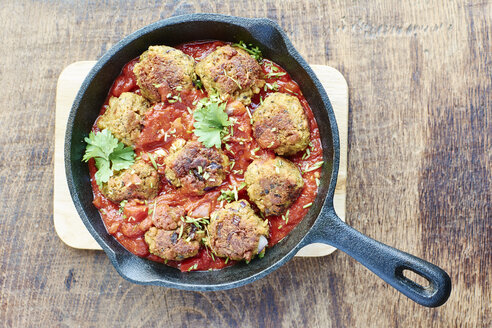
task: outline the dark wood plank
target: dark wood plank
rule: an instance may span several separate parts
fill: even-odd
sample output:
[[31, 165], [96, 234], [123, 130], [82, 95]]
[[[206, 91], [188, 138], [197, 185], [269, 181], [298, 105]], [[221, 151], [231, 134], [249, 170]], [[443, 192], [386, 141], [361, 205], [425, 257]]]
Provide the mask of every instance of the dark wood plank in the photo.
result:
[[[56, 326], [188, 326], [311, 327], [378, 326], [446, 327], [459, 326], [482, 327], [492, 326], [492, 276], [487, 271], [492, 265], [491, 154], [491, 34], [491, 1], [413, 1], [407, 4], [391, 1], [246, 1], [241, 3], [234, 1], [92, 1], [84, 3], [6, 0], [0, 7], [2, 26], [0, 56], [1, 111], [0, 148], [0, 204], [2, 215], [0, 231], [0, 322], [7, 327]], [[350, 89], [349, 164], [347, 220], [354, 227], [375, 238], [438, 264], [450, 273], [454, 285], [450, 300], [438, 309], [422, 308], [405, 298], [340, 251], [326, 258], [295, 259], [266, 278], [237, 290], [209, 293], [189, 292], [133, 285], [120, 278], [102, 253], [69, 249], [58, 240], [52, 226], [52, 203], [54, 107], [56, 79], [63, 67], [77, 60], [96, 59], [125, 35], [158, 19], [193, 12], [217, 12], [236, 15], [269, 17], [279, 22], [306, 59], [312, 63], [328, 64], [341, 70], [348, 80]]]

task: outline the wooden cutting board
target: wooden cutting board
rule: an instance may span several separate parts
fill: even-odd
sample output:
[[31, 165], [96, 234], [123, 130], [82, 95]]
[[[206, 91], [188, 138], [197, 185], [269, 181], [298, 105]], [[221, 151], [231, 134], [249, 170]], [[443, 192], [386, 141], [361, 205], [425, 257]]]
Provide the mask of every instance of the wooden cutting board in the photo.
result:
[[[54, 192], [54, 224], [56, 232], [62, 241], [70, 247], [81, 249], [101, 249], [99, 245], [92, 237], [79, 217], [71, 198], [66, 181], [64, 163], [64, 141], [66, 124], [71, 107], [77, 92], [86, 76], [96, 61], [80, 61], [67, 66], [60, 75], [57, 84], [56, 107], [55, 136]], [[348, 88], [347, 83], [342, 74], [332, 67], [321, 65], [311, 65], [326, 90], [332, 104], [338, 124], [340, 139], [340, 164], [338, 178], [334, 198], [335, 210], [342, 220], [345, 220], [346, 182], [347, 168], [348, 113]], [[301, 249], [296, 256], [324, 256], [333, 252], [335, 248], [322, 244], [312, 244]]]

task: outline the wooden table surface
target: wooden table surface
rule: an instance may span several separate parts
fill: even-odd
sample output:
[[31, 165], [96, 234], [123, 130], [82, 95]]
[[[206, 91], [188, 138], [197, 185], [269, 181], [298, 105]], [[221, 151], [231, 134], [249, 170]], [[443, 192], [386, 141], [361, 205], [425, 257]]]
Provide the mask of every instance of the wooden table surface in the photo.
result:
[[[0, 8], [1, 29], [0, 36], [0, 123], [0, 209], [0, 326], [25, 327], [209, 326], [288, 327], [492, 327], [492, 209], [491, 194], [492, 30], [492, 3], [488, 1], [370, 1], [208, 1], [91, 1], [87, 2], [2, 0]], [[444, 268], [451, 276], [453, 288], [449, 301], [438, 309], [429, 309], [417, 305], [394, 290], [340, 250], [325, 258], [296, 258], [264, 279], [236, 290], [202, 293], [134, 285], [121, 279], [102, 252], [70, 249], [59, 240], [53, 228], [53, 181], [55, 88], [58, 75], [65, 66], [75, 61], [97, 59], [124, 36], [150, 23], [166, 17], [193, 12], [214, 12], [252, 17], [268, 17], [277, 21], [285, 30], [299, 51], [310, 63], [330, 65], [340, 70], [348, 81], [350, 92], [347, 222], [365, 234], [430, 261]]]

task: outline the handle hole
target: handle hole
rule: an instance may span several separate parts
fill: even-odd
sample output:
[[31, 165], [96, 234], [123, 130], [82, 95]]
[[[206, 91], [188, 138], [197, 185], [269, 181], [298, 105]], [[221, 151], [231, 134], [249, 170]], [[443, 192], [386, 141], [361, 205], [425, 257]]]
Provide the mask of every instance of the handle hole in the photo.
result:
[[408, 279], [425, 289], [430, 287], [430, 281], [421, 275], [414, 271], [409, 269], [404, 269], [402, 272], [403, 276]]

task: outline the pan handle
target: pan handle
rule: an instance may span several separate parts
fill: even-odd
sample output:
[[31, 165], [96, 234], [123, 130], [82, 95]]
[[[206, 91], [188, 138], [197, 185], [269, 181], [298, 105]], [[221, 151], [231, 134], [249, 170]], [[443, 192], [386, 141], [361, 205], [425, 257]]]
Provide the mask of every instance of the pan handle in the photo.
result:
[[[306, 238], [305, 244], [317, 243], [319, 242], [331, 245], [343, 251], [355, 259], [396, 289], [417, 303], [427, 307], [438, 307], [446, 302], [451, 292], [451, 280], [447, 273], [440, 268], [426, 261], [405, 252], [393, 248], [368, 237], [349, 226], [340, 220], [332, 208], [325, 208], [320, 215], [313, 228]], [[428, 286], [423, 286], [404, 276], [406, 270], [412, 271], [428, 280]]]

